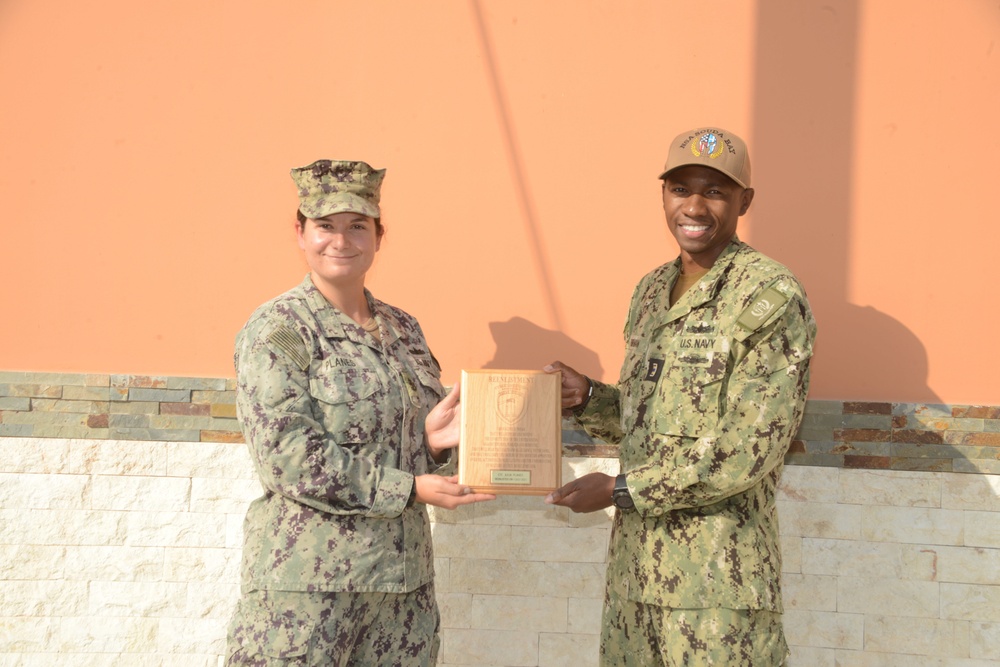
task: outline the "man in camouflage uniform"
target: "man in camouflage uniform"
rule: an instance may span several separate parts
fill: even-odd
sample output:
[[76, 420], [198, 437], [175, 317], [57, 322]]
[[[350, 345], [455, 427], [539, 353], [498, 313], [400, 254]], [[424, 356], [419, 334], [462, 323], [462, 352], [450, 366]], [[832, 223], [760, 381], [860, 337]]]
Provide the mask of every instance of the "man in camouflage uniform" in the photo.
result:
[[244, 524], [242, 594], [229, 630], [227, 665], [433, 666], [437, 661], [439, 616], [434, 593], [431, 533], [425, 503], [448, 507], [493, 498], [458, 484], [456, 477], [444, 477], [449, 448], [457, 445], [457, 390], [445, 397], [438, 366], [414, 317], [373, 297], [363, 282], [382, 237], [378, 194], [384, 173], [364, 163], [323, 160], [291, 172], [301, 198], [297, 236], [312, 270], [299, 286], [259, 307], [236, 337], [237, 412], [264, 494], [250, 505]]
[[563, 406], [593, 435], [620, 445], [620, 476], [590, 473], [552, 493], [546, 500], [584, 513], [616, 505], [611, 539], [601, 646], [602, 666], [781, 666], [788, 652], [781, 625], [780, 554], [775, 496], [785, 454], [802, 419], [816, 327], [803, 288], [787, 268], [750, 248], [735, 236], [736, 224], [752, 202], [749, 158], [743, 140], [718, 128], [700, 128], [674, 138], [662, 176], [664, 213], [681, 255], [642, 278], [633, 295], [625, 331], [627, 348], [618, 384], [595, 382], [556, 361], [548, 369], [563, 372]]

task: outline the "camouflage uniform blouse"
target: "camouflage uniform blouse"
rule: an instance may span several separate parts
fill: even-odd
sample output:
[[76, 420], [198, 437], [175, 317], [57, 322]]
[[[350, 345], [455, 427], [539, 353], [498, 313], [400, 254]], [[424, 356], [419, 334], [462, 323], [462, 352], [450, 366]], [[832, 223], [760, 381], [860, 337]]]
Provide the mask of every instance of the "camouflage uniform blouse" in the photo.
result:
[[304, 591], [409, 592], [433, 579], [433, 558], [429, 521], [423, 504], [405, 508], [415, 476], [437, 469], [424, 443], [424, 417], [443, 395], [439, 366], [429, 350], [417, 321], [406, 313], [366, 295], [381, 330], [382, 344], [328, 303], [307, 276], [299, 286], [258, 308], [238, 335], [235, 348], [237, 379], [237, 414], [265, 494], [251, 503], [244, 523], [243, 592], [261, 589]]
[[616, 512], [609, 552], [609, 579], [632, 600], [673, 608], [782, 609], [779, 584], [780, 554], [775, 497], [784, 457], [802, 419], [816, 327], [802, 287], [786, 268], [734, 238], [708, 273], [670, 308], [670, 290], [679, 272], [679, 260], [663, 265], [643, 278], [634, 292], [625, 331], [627, 349], [618, 385], [595, 384], [593, 396], [580, 420], [590, 433], [620, 445], [620, 463], [636, 506], [634, 511]]

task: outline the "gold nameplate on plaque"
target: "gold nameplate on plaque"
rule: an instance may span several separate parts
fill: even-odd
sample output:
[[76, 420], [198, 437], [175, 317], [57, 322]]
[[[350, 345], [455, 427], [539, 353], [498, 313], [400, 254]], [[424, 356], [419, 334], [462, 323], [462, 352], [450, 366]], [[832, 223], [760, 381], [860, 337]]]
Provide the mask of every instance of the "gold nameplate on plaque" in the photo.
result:
[[461, 407], [461, 430], [459, 452], [459, 481], [479, 492], [499, 494], [544, 495], [561, 486], [561, 374], [518, 370], [475, 370], [462, 372]]

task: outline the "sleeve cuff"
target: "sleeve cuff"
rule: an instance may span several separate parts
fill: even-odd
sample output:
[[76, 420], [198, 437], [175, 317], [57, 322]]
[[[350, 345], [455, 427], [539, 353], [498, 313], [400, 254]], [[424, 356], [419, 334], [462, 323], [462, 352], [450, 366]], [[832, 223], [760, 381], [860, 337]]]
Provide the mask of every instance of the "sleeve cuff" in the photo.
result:
[[406, 507], [411, 491], [414, 487], [414, 476], [409, 473], [388, 467], [376, 493], [374, 501], [366, 516], [377, 517], [388, 517], [400, 515]]

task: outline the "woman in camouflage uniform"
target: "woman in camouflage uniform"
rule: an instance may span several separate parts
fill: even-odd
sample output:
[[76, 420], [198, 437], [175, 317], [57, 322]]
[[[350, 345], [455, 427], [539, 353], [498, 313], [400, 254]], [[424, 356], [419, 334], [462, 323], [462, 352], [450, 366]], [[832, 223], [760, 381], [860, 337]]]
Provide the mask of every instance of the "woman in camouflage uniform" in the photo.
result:
[[383, 172], [364, 163], [322, 160], [291, 172], [301, 199], [296, 234], [311, 271], [299, 286], [257, 308], [236, 339], [237, 413], [265, 494], [250, 505], [244, 524], [242, 595], [229, 628], [227, 665], [433, 666], [437, 661], [439, 617], [433, 587], [433, 553], [426, 503], [447, 508], [494, 498], [473, 492], [448, 475], [450, 451], [458, 442], [458, 387], [445, 397], [438, 366], [414, 317], [373, 297], [363, 284], [383, 236], [379, 205]]

